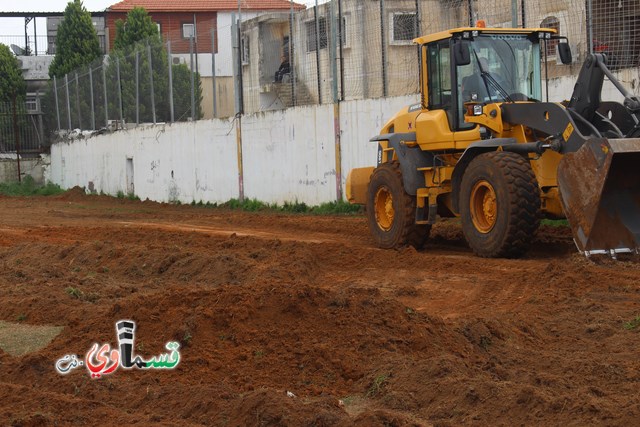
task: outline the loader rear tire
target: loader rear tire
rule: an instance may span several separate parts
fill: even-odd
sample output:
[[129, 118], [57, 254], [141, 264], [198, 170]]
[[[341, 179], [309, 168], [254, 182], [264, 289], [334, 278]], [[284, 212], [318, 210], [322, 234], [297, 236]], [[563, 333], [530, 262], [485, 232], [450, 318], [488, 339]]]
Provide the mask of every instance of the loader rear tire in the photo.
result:
[[431, 225], [415, 224], [416, 202], [416, 197], [407, 194], [404, 188], [400, 165], [396, 162], [382, 164], [376, 168], [371, 176], [367, 193], [366, 210], [370, 231], [378, 247], [386, 249], [403, 247], [409, 245], [419, 249], [423, 246], [428, 237]]
[[528, 160], [519, 154], [507, 152], [490, 152], [478, 156], [470, 163], [463, 176], [460, 193], [460, 211], [464, 236], [472, 250], [480, 257], [498, 257], [515, 258], [524, 254], [529, 248], [534, 234], [539, 226], [540, 194], [537, 181]]

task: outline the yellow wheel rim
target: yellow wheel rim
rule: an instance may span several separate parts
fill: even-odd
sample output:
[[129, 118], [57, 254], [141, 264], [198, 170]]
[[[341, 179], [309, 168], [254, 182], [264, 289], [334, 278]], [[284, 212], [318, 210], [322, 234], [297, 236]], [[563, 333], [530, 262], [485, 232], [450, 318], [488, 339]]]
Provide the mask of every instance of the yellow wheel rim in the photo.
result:
[[377, 225], [384, 231], [388, 231], [391, 229], [393, 222], [395, 213], [393, 207], [393, 198], [391, 192], [385, 187], [380, 187], [375, 195], [374, 205], [376, 221]]
[[481, 233], [485, 234], [490, 232], [495, 225], [497, 218], [497, 206], [496, 195], [493, 187], [487, 180], [481, 180], [475, 184], [471, 192], [470, 207], [471, 219], [476, 229]]

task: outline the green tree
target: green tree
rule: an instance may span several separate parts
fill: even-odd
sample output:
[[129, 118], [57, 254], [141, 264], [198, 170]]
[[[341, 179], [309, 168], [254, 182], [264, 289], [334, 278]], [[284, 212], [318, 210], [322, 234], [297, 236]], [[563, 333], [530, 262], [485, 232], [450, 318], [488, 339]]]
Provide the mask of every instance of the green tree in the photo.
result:
[[114, 42], [114, 48], [120, 50], [124, 49], [136, 43], [148, 40], [154, 38], [159, 39], [158, 27], [152, 20], [145, 9], [141, 7], [136, 7], [127, 13], [126, 21], [116, 20], [116, 36]]
[[58, 29], [56, 41], [56, 54], [49, 68], [49, 75], [60, 77], [81, 66], [90, 63], [101, 56], [101, 52], [97, 35], [92, 23], [91, 16], [83, 5], [81, 0], [73, 0], [67, 4], [64, 14], [63, 20]]
[[[176, 65], [172, 65], [172, 71], [174, 99], [174, 113], [176, 121], [186, 120], [186, 118], [191, 117], [191, 86], [190, 77], [191, 72], [189, 68], [186, 64], [180, 64]], [[194, 76], [195, 108], [196, 108], [195, 119], [201, 119], [203, 116], [201, 105], [202, 99], [202, 87], [199, 73], [196, 72]]]
[[24, 80], [17, 60], [10, 50], [8, 46], [0, 43], [0, 102], [11, 102], [15, 96], [18, 99], [23, 101], [26, 94], [26, 84]]
[[[120, 20], [116, 21], [116, 34], [108, 72], [109, 76], [116, 76], [115, 67], [119, 67], [123, 112], [126, 122], [135, 122], [137, 118], [142, 122], [150, 122], [153, 117], [152, 107], [155, 107], [156, 121], [170, 121], [168, 65], [169, 59], [156, 26], [144, 8], [136, 7], [128, 13], [125, 21]], [[175, 120], [186, 120], [190, 115], [190, 84], [191, 74], [188, 67], [172, 65]], [[196, 84], [196, 118], [202, 118], [201, 107], [202, 92], [199, 75], [196, 73], [194, 77]], [[151, 79], [149, 71], [149, 50], [151, 54], [151, 64], [153, 83], [153, 105], [151, 101]], [[136, 102], [136, 80], [138, 85], [138, 102]], [[112, 108], [120, 108], [115, 103]], [[117, 83], [117, 77], [111, 80]], [[135, 116], [137, 107], [139, 116]]]

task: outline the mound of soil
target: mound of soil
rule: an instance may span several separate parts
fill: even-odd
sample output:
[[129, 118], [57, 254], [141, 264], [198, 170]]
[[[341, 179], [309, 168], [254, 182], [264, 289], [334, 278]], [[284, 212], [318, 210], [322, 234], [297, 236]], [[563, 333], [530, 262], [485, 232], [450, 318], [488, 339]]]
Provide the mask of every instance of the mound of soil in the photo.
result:
[[[91, 424], [100, 419], [115, 424], [254, 426], [390, 426], [486, 424], [594, 424], [633, 425], [640, 415], [635, 395], [639, 378], [636, 354], [640, 339], [640, 269], [635, 259], [594, 263], [574, 253], [568, 228], [541, 227], [531, 252], [521, 260], [482, 259], [474, 257], [464, 243], [458, 222], [449, 220], [436, 226], [426, 249], [379, 250], [372, 245], [364, 217], [327, 217], [243, 212], [120, 200], [74, 192], [51, 198], [1, 198], [0, 241], [0, 320], [28, 325], [61, 325], [63, 329], [46, 347], [15, 357], [0, 351], [0, 418], [13, 425]], [[136, 321], [135, 353], [147, 358], [166, 353], [167, 341], [180, 343], [180, 362], [174, 370], [119, 370], [94, 380], [84, 367], [60, 376], [54, 364], [67, 353], [84, 357], [95, 342], [117, 346], [115, 323], [123, 318]]]

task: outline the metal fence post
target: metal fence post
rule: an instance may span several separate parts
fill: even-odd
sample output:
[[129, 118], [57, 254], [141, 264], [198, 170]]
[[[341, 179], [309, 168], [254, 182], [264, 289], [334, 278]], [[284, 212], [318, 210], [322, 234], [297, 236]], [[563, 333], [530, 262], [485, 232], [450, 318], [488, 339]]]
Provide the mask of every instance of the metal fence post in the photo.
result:
[[295, 68], [294, 35], [294, 13], [293, 0], [291, 0], [290, 5], [289, 32], [289, 61], [291, 65], [291, 76], [292, 102], [292, 106], [296, 106], [296, 73]]
[[329, 55], [331, 64], [332, 82], [332, 95], [333, 103], [339, 102], [338, 93], [338, 78], [337, 55], [337, 30], [336, 25], [333, 24], [335, 15], [335, 9], [334, 0], [329, 3], [329, 13], [330, 19], [327, 21], [331, 22], [330, 29], [331, 27], [331, 33], [329, 46], [330, 50]]
[[68, 130], [71, 130], [72, 128], [71, 118], [70, 101], [69, 85], [68, 74], [65, 74], [65, 80], [66, 98], [67, 106], [68, 126]]
[[118, 94], [119, 103], [120, 117], [120, 125], [123, 130], [124, 128], [124, 118], [123, 109], [122, 88], [120, 74], [120, 64], [119, 57], [116, 56], [116, 70], [117, 74]]
[[344, 27], [342, 7], [342, 0], [338, 0], [338, 23], [339, 39], [338, 41], [339, 45], [340, 67], [340, 100], [344, 102], [345, 96], [344, 70], [344, 54], [343, 49], [345, 40], [344, 37]]
[[190, 67], [191, 75], [190, 73], [191, 80], [190, 78], [191, 94], [191, 120], [194, 121], [196, 120], [195, 113], [195, 99], [194, 92], [195, 88], [194, 79], [194, 59], [193, 55], [194, 51], [193, 41], [193, 36], [191, 36], [189, 40], [190, 58]]
[[54, 81], [54, 96], [55, 100], [56, 112], [58, 131], [62, 130], [61, 129], [60, 116], [59, 106], [59, 103], [57, 89], [57, 79], [55, 75], [53, 79]]
[[150, 90], [152, 109], [152, 113], [153, 123], [156, 124], [156, 113], [155, 104], [154, 89], [153, 70], [152, 61], [151, 46], [147, 40], [147, 53], [149, 65]]
[[139, 123], [139, 52], [136, 45], [135, 56], [135, 71], [136, 75], [135, 79], [136, 87], [135, 93], [136, 115], [136, 125], [140, 124]]
[[593, 15], [592, 0], [588, 0], [587, 7], [587, 20], [588, 32], [587, 36], [588, 50], [589, 54], [593, 54]]
[[76, 104], [78, 119], [79, 128], [81, 131], [83, 126], [82, 123], [82, 116], [80, 108], [80, 103], [79, 84], [79, 80], [78, 73], [76, 70], [75, 74], [76, 90]]
[[96, 130], [95, 119], [95, 112], [94, 107], [95, 109], [94, 101], [93, 80], [92, 69], [91, 65], [89, 65], [89, 70], [90, 88], [90, 92], [91, 114], [91, 124], [92, 130]]
[[[320, 65], [320, 29], [318, 17], [318, 0], [315, 0], [314, 14], [315, 28], [316, 60], [317, 90], [318, 88], [318, 103], [322, 104], [321, 76]], [[325, 30], [326, 28], [326, 19], [325, 21]]]
[[169, 96], [170, 118], [170, 123], [173, 123], [175, 121], [174, 116], [174, 110], [173, 87], [172, 65], [171, 48], [171, 42], [170, 39], [167, 43], [168, 68], [169, 88]]
[[13, 127], [15, 143], [16, 155], [17, 164], [18, 182], [21, 182], [20, 154], [20, 134], [18, 125], [17, 112], [17, 97], [14, 91], [12, 98], [12, 105]]
[[216, 81], [216, 73], [215, 50], [215, 31], [213, 28], [211, 31], [212, 59], [212, 86], [213, 108], [213, 118], [217, 118], [217, 104]]
[[382, 77], [382, 92], [383, 97], [388, 97], [387, 76], [387, 53], [386, 49], [385, 28], [385, 21], [384, 16], [385, 4], [384, 0], [380, 0], [380, 14], [381, 36], [381, 41]]
[[104, 104], [105, 118], [105, 127], [107, 127], [107, 129], [109, 124], [108, 111], [108, 104], [107, 91], [106, 70], [105, 64], [103, 62], [101, 69], [102, 69], [103, 85]]

